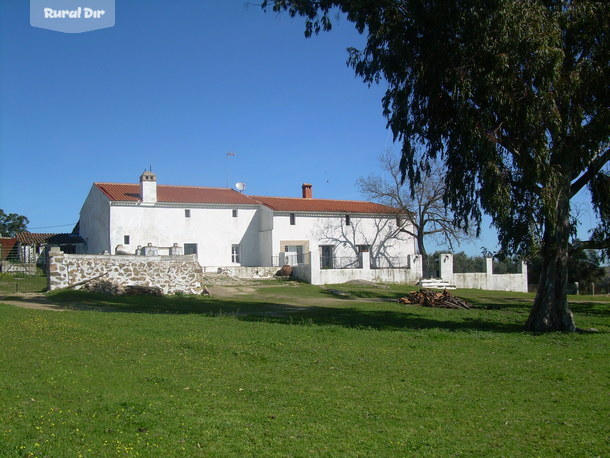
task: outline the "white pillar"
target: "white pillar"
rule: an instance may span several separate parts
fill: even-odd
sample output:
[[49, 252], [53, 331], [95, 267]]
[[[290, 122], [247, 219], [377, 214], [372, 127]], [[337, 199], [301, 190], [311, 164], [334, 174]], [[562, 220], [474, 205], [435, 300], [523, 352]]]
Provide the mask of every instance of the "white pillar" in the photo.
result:
[[321, 284], [320, 271], [320, 256], [317, 249], [314, 251], [310, 251], [309, 254], [310, 260], [309, 264], [310, 272], [311, 284], [316, 285]]
[[411, 254], [413, 255], [408, 255], [409, 259], [409, 265], [413, 273], [413, 278], [418, 280], [422, 278], [423, 272], [422, 258], [421, 255]]
[[440, 275], [441, 279], [445, 280], [453, 284], [453, 255], [448, 253], [440, 253]]
[[367, 251], [360, 253], [361, 257], [362, 266], [362, 270], [366, 270], [366, 271], [370, 270], [370, 253]]
[[496, 289], [495, 286], [493, 279], [493, 258], [487, 257], [489, 258], [485, 258], [486, 262], [486, 290], [492, 290]]
[[279, 252], [279, 257], [278, 255], [279, 261], [278, 260], [279, 267], [284, 267], [282, 266], [286, 265], [286, 253], [284, 252]]

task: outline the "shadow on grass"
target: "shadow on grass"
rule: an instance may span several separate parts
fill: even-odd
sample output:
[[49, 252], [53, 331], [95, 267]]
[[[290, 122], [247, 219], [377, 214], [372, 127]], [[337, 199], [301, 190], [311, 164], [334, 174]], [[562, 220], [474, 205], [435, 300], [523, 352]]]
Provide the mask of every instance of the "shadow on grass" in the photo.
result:
[[390, 289], [366, 290], [331, 288], [321, 289], [320, 293], [327, 296], [339, 299], [393, 299], [397, 300], [401, 297], [405, 296], [408, 293], [394, 291]]
[[111, 296], [101, 294], [70, 291], [54, 293], [50, 298], [53, 303], [61, 303], [66, 309], [118, 312], [168, 314], [197, 314], [211, 316], [232, 316], [242, 321], [286, 324], [329, 325], [363, 329], [392, 330], [409, 330], [432, 329], [483, 331], [510, 333], [523, 332], [523, 324], [504, 319], [501, 315], [495, 314], [481, 318], [481, 310], [459, 310], [433, 309], [414, 306], [406, 306], [390, 311], [394, 304], [390, 306], [368, 304], [368, 307], [347, 307], [342, 304], [335, 306], [302, 306], [253, 300], [241, 298], [239, 300], [195, 297]]
[[610, 317], [610, 302], [577, 302], [569, 301], [569, 306], [572, 311], [579, 314], [585, 314], [594, 316], [605, 317]]

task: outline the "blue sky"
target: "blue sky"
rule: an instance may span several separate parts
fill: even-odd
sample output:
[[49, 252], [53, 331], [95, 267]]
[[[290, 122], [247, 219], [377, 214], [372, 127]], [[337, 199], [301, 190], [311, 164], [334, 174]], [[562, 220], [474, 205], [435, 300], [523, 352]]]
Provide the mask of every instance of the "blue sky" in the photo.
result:
[[[314, 198], [363, 199], [355, 184], [358, 177], [379, 171], [377, 157], [387, 149], [398, 150], [385, 126], [381, 105], [383, 86], [366, 87], [345, 64], [348, 46], [360, 47], [365, 41], [348, 21], [336, 19], [333, 31], [305, 40], [303, 20], [262, 12], [258, 6], [248, 6], [244, 0], [116, 0], [116, 26], [74, 35], [30, 27], [28, 0], [1, 0], [0, 9], [0, 207], [29, 217], [32, 232], [70, 232], [92, 182], [136, 183], [143, 170], [152, 167], [160, 184], [225, 187], [239, 181], [247, 183], [246, 193], [258, 195], [300, 196], [301, 183], [313, 183]], [[495, 233], [485, 228], [482, 238], [462, 247], [471, 254], [479, 254], [482, 246], [495, 249]], [[594, 220], [587, 212], [584, 222], [590, 226]]]

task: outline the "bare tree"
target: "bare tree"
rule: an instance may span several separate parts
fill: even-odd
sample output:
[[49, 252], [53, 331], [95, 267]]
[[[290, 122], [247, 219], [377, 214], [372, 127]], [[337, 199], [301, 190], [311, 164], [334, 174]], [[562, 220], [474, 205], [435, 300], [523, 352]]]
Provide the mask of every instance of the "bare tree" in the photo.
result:
[[471, 232], [467, 232], [455, 226], [453, 216], [444, 203], [443, 198], [446, 190], [443, 175], [437, 168], [431, 168], [422, 179], [420, 183], [415, 185], [411, 194], [408, 186], [403, 186], [399, 160], [389, 151], [380, 156], [379, 160], [382, 170], [382, 175], [372, 174], [367, 177], [360, 177], [357, 182], [360, 192], [373, 201], [400, 209], [405, 219], [398, 229], [415, 238], [419, 252], [423, 259], [422, 265], [424, 278], [429, 276], [428, 256], [425, 245], [425, 240], [434, 237], [449, 249], [453, 251], [453, 246], [474, 236]]
[[333, 261], [339, 263], [343, 267], [358, 267], [360, 262], [360, 247], [367, 247], [371, 257], [372, 267], [400, 267], [406, 265], [406, 256], [401, 259], [398, 255], [399, 251], [396, 244], [407, 239], [406, 235], [396, 224], [395, 218], [369, 218], [353, 217], [347, 225], [344, 219], [329, 219], [317, 227], [317, 239], [339, 249], [334, 253], [340, 256]]

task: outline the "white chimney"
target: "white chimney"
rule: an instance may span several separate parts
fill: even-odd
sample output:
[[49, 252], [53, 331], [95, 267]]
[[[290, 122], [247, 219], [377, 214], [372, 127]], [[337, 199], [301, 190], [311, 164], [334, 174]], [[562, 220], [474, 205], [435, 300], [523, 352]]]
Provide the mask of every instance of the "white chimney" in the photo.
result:
[[149, 171], [144, 171], [140, 178], [140, 191], [141, 199], [143, 203], [157, 203], [157, 189], [156, 176], [153, 172]]

